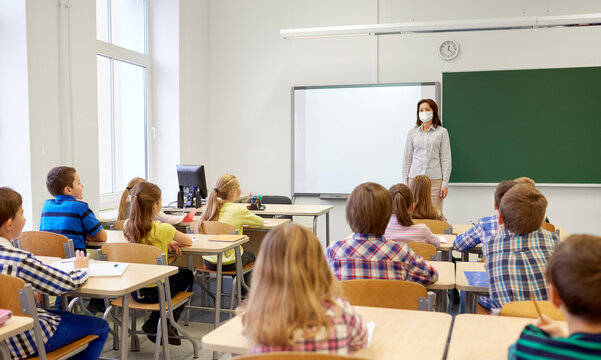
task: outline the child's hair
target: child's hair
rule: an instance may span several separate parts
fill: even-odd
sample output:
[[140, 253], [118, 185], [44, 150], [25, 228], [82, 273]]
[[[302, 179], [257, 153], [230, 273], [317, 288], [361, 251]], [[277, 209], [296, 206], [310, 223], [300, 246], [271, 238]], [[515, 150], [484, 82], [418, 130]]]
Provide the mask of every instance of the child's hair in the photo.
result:
[[514, 185], [519, 184], [514, 180], [502, 180], [504, 181], [500, 182], [496, 188], [494, 198], [495, 196], [495, 205], [497, 209], [499, 208], [501, 201], [501, 200], [507, 191], [513, 187]]
[[306, 337], [316, 336], [310, 328], [315, 326], [315, 333], [323, 327], [329, 332], [330, 324], [325, 315], [323, 307], [326, 301], [334, 302], [336, 297], [341, 295], [340, 285], [331, 272], [325, 259], [320, 243], [312, 232], [298, 224], [289, 224], [269, 231], [261, 244], [255, 267], [253, 271], [252, 284], [248, 302], [243, 317], [243, 334], [250, 337], [254, 343], [276, 346], [292, 345], [292, 335], [296, 329], [304, 329]]
[[64, 195], [64, 191], [65, 187], [73, 187], [74, 185], [76, 169], [72, 167], [62, 166], [58, 166], [60, 167], [55, 167], [48, 172], [46, 183], [47, 188], [50, 194], [54, 196]]
[[548, 261], [547, 270], [547, 279], [554, 287], [569, 313], [590, 321], [601, 322], [601, 237], [584, 234], [577, 234], [569, 237], [558, 245]]
[[142, 182], [146, 181], [145, 179], [138, 177], [133, 177], [129, 182], [121, 197], [118, 211], [118, 215], [117, 220], [126, 220], [129, 216], [129, 209], [131, 198], [131, 192], [134, 186]]
[[161, 190], [157, 185], [147, 182], [141, 182], [133, 187], [131, 191], [132, 197], [131, 201], [129, 218], [125, 225], [123, 232], [128, 241], [134, 243], [140, 243], [148, 234], [152, 228], [152, 224], [155, 216], [154, 211], [154, 205], [161, 200]]
[[412, 216], [415, 219], [438, 219], [439, 215], [431, 200], [431, 181], [426, 175], [418, 175], [413, 178], [410, 184], [410, 189], [414, 195], [416, 204]]
[[441, 125], [441, 121], [438, 112], [438, 107], [435, 101], [431, 99], [421, 99], [417, 104], [417, 117], [416, 126], [421, 126], [422, 122], [419, 118], [419, 108], [422, 103], [428, 103], [430, 106], [433, 112], [432, 126], [435, 128]]
[[399, 223], [404, 226], [410, 226], [414, 225], [409, 210], [410, 206], [414, 203], [414, 199], [413, 194], [410, 189], [406, 185], [402, 184], [397, 184], [392, 186], [389, 190], [393, 200], [392, 205], [392, 212], [396, 216]]
[[217, 221], [218, 219], [222, 204], [227, 197], [230, 191], [237, 189], [239, 185], [237, 178], [233, 175], [227, 174], [221, 176], [216, 182], [215, 186], [209, 194], [206, 206], [206, 209], [202, 215], [199, 223], [203, 221]]
[[547, 202], [546, 198], [533, 186], [529, 184], [516, 184], [501, 198], [500, 211], [504, 225], [509, 230], [517, 234], [525, 234], [530, 233], [540, 228], [541, 224], [544, 219]]
[[371, 182], [367, 182], [356, 187], [351, 193], [346, 205], [346, 219], [354, 233], [373, 234], [379, 236], [383, 235], [387, 226], [392, 213], [392, 203], [390, 193], [382, 186], [376, 183]]
[[519, 177], [513, 180], [520, 184], [529, 184], [533, 186], [535, 186], [535, 181], [528, 177]]
[[0, 226], [10, 219], [14, 219], [19, 209], [22, 204], [22, 198], [20, 194], [10, 188], [6, 187], [0, 187]]

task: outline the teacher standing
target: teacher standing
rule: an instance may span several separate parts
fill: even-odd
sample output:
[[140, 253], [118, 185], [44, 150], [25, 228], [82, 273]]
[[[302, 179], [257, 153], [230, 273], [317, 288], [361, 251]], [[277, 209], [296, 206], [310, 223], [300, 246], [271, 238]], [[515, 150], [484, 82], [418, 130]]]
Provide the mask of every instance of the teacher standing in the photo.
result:
[[408, 185], [413, 177], [420, 175], [425, 175], [430, 178], [432, 185], [431, 197], [434, 205], [442, 214], [443, 202], [448, 193], [448, 184], [451, 171], [451, 152], [448, 131], [442, 126], [438, 111], [438, 107], [433, 99], [422, 99], [417, 104], [417, 116], [416, 127], [409, 131], [406, 141], [403, 166], [403, 181]]

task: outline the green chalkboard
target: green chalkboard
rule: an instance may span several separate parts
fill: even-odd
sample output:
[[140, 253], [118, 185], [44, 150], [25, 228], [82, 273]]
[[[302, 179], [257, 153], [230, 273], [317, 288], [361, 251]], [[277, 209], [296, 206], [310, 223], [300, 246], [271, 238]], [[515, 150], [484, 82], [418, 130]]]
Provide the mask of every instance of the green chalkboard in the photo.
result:
[[452, 153], [452, 170], [450, 183], [492, 183], [521, 176], [529, 176], [539, 183], [601, 184], [601, 67], [567, 68], [443, 73], [443, 124], [449, 131]]

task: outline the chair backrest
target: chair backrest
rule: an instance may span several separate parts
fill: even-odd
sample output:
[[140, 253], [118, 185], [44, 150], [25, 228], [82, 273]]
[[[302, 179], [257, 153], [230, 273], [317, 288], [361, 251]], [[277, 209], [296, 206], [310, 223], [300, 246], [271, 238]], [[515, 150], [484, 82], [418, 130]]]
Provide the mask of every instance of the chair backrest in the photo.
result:
[[73, 251], [73, 246], [72, 241], [67, 238], [66, 236], [50, 232], [42, 231], [27, 231], [22, 233], [18, 240], [21, 249], [25, 250], [37, 256], [48, 256], [53, 257], [66, 258], [74, 256]]
[[344, 296], [352, 305], [361, 306], [378, 307], [402, 309], [414, 310], [418, 310], [419, 298], [427, 298], [427, 289], [422, 285], [414, 282], [394, 280], [349, 280], [347, 281], [341, 281]]
[[109, 243], [103, 245], [101, 249], [102, 253], [106, 255], [108, 261], [145, 264], [157, 264], [157, 258], [161, 258], [162, 254], [160, 249], [150, 245], [135, 243]]
[[[516, 317], [537, 318], [538, 314], [532, 301], [516, 301], [505, 304], [502, 308], [500, 314], [503, 316]], [[566, 321], [566, 320], [562, 312], [549, 301], [543, 300], [537, 300], [537, 303], [542, 313], [550, 317], [554, 320]]]
[[308, 359], [313, 360], [362, 360], [356, 357], [332, 354], [309, 353], [307, 352], [274, 352], [270, 353], [242, 356], [236, 357], [236, 360], [304, 360]]
[[21, 305], [19, 300], [18, 291], [24, 289], [25, 283], [22, 279], [4, 274], [0, 274], [0, 288], [2, 288], [3, 295], [0, 298], [0, 308], [7, 309], [12, 311], [13, 315], [18, 316], [23, 316]]
[[[261, 200], [262, 204], [280, 204], [291, 205], [292, 201], [289, 197], [280, 195], [262, 195]], [[284, 215], [276, 215], [278, 216], [270, 215], [264, 215], [259, 213], [258, 215], [261, 217], [268, 218], [286, 218], [292, 220], [293, 218], [292, 216]]]
[[112, 229], [117, 230], [124, 230], [124, 224], [126, 220], [118, 220], [112, 225]]
[[556, 232], [556, 229], [554, 225], [550, 223], [544, 222], [543, 222], [541, 226], [544, 229], [551, 232]]
[[427, 225], [430, 230], [433, 234], [445, 234], [445, 230], [446, 232], [449, 228], [449, 224], [447, 222], [439, 220], [425, 219], [413, 219], [413, 222], [417, 224], [417, 223], [421, 223]]
[[237, 230], [233, 225], [221, 222], [215, 221], [202, 221], [199, 225], [199, 233], [203, 234], [214, 235], [231, 234]]
[[407, 242], [408, 246], [421, 257], [427, 260], [432, 260], [432, 256], [436, 257], [437, 255], [437, 250], [433, 245], [419, 242]]

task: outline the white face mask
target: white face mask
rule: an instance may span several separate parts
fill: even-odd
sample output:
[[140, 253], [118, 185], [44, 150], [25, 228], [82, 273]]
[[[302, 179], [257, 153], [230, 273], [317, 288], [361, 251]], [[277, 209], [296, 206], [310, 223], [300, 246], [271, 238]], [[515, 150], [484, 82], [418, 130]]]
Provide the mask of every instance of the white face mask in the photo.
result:
[[419, 115], [419, 119], [423, 122], [428, 122], [432, 120], [433, 118], [433, 112], [431, 111], [427, 112], [420, 112]]

